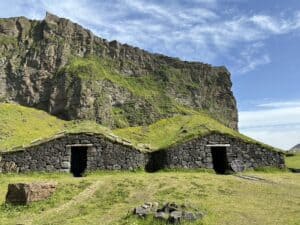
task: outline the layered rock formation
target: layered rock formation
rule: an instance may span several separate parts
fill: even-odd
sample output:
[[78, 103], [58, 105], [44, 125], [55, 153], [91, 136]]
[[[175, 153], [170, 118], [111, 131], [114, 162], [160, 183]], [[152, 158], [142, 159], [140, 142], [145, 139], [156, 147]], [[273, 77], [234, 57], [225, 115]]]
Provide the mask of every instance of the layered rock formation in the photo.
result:
[[28, 106], [39, 108], [65, 119], [89, 119], [96, 120], [100, 123], [112, 127], [120, 127], [149, 124], [159, 119], [179, 114], [197, 113], [197, 111], [204, 111], [231, 128], [237, 129], [238, 122], [236, 104], [231, 88], [230, 72], [224, 67], [214, 67], [203, 63], [182, 61], [178, 59], [150, 53], [143, 50], [113, 41], [109, 42], [96, 36], [90, 31], [66, 19], [48, 13], [43, 21], [30, 20], [23, 17], [4, 19], [0, 19], [0, 101], [13, 101]]

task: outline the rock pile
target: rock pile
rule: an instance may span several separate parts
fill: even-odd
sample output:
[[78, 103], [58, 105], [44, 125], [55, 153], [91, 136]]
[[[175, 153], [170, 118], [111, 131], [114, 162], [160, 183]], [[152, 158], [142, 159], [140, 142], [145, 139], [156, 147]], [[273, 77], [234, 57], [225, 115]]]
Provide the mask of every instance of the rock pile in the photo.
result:
[[29, 184], [23, 183], [18, 183], [14, 184], [9, 184], [8, 187], [8, 191], [6, 197], [6, 203], [15, 204], [28, 204], [35, 201], [38, 201], [46, 199], [52, 195], [55, 192], [57, 184], [55, 183], [33, 183]]
[[190, 222], [195, 221], [201, 219], [204, 215], [203, 213], [198, 210], [192, 208], [185, 205], [179, 205], [173, 202], [174, 203], [167, 203], [162, 205], [162, 207], [159, 207], [159, 203], [155, 202], [151, 203], [152, 202], [149, 202], [135, 208], [133, 212], [133, 213], [141, 218], [145, 218], [148, 216], [152, 216], [156, 219], [164, 221], [167, 223], [174, 224], [178, 224], [181, 222], [186, 221]]

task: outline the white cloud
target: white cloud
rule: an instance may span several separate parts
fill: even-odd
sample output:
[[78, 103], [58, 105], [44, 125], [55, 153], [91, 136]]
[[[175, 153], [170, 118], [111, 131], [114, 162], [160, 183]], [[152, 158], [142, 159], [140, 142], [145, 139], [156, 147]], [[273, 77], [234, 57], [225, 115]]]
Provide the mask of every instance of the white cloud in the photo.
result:
[[244, 128], [255, 127], [260, 126], [260, 127], [284, 125], [289, 125], [300, 124], [300, 107], [287, 107], [287, 108], [265, 109], [267, 110], [245, 111], [240, 112], [240, 127], [246, 127]]
[[257, 25], [264, 30], [269, 31], [272, 33], [279, 34], [281, 34], [289, 32], [292, 30], [298, 29], [300, 26], [300, 22], [299, 17], [297, 12], [294, 17], [290, 19], [281, 19], [273, 18], [269, 16], [265, 15], [255, 15], [250, 18], [250, 21]]
[[295, 145], [300, 143], [300, 126], [296, 127], [293, 127], [291, 130], [291, 127], [276, 127], [272, 128], [272, 127], [259, 128], [247, 129], [242, 128], [241, 127], [240, 132], [246, 135], [262, 142], [281, 149], [283, 150], [287, 150], [291, 149]]
[[244, 74], [254, 70], [259, 66], [263, 65], [268, 64], [271, 62], [269, 55], [265, 54], [264, 55], [258, 56], [256, 58], [248, 57], [243, 59], [247, 61], [242, 62], [245, 64], [245, 65], [240, 68], [240, 69], [236, 71], [241, 74]]
[[243, 111], [239, 112], [239, 121], [240, 131], [245, 134], [249, 136], [262, 141], [266, 143], [280, 148], [287, 149], [291, 148], [294, 145], [300, 143], [300, 107], [299, 102], [275, 102], [273, 103], [259, 104], [260, 107], [266, 107], [268, 108], [263, 110]]
[[271, 63], [271, 59], [269, 55], [261, 50], [264, 48], [264, 44], [261, 42], [256, 42], [252, 44], [251, 44], [243, 49], [238, 56], [231, 56], [233, 62], [234, 61], [235, 62], [234, 66], [231, 67], [233, 73], [236, 74], [244, 74], [254, 70], [259, 66]]
[[269, 108], [275, 108], [292, 107], [300, 107], [300, 100], [296, 101], [286, 101], [276, 102], [264, 103], [257, 105], [258, 107]]

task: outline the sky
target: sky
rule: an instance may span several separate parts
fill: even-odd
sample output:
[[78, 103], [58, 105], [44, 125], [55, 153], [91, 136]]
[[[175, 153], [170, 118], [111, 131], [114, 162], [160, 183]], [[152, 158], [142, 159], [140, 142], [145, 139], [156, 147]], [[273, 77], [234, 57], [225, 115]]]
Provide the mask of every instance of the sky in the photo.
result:
[[279, 148], [288, 149], [300, 142], [300, 76], [299, 72], [300, 62], [300, 0], [168, 0], [39, 0], [0, 0], [0, 17], [6, 17], [25, 16], [32, 19], [43, 19], [47, 11], [62, 17], [68, 18], [93, 31], [96, 35], [109, 40], [115, 40], [142, 48], [151, 52], [160, 53], [185, 60], [205, 62], [217, 66], [225, 65], [231, 73], [233, 84], [233, 92], [237, 100], [239, 113], [239, 128], [242, 133]]

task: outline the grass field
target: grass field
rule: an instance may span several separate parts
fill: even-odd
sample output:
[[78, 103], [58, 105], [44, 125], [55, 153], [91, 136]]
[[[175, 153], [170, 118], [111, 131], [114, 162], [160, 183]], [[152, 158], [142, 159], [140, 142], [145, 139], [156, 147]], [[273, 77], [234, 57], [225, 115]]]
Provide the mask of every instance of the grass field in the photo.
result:
[[[300, 178], [299, 174], [284, 172], [247, 172], [243, 174], [263, 178], [265, 180], [249, 180], [231, 175], [217, 175], [211, 172], [183, 171], [149, 173], [141, 172], [95, 172], [83, 178], [74, 178], [67, 174], [39, 174], [17, 175], [0, 175], [0, 225], [7, 225], [14, 224], [54, 225], [62, 224], [66, 225], [77, 224], [110, 224], [131, 225], [138, 224], [145, 225], [156, 224], [151, 219], [145, 220], [137, 219], [129, 213], [131, 209], [147, 201], [155, 201], [162, 202], [175, 201], [179, 203], [187, 203], [202, 210], [205, 214], [204, 220], [192, 224], [215, 225], [253, 225], [300, 225]], [[48, 200], [27, 206], [14, 207], [4, 204], [4, 200], [8, 183], [17, 182], [46, 181], [53, 180], [59, 183], [57, 192]]]
[[290, 156], [285, 158], [285, 161], [288, 168], [291, 168], [300, 169], [300, 153], [299, 153], [294, 156]]

